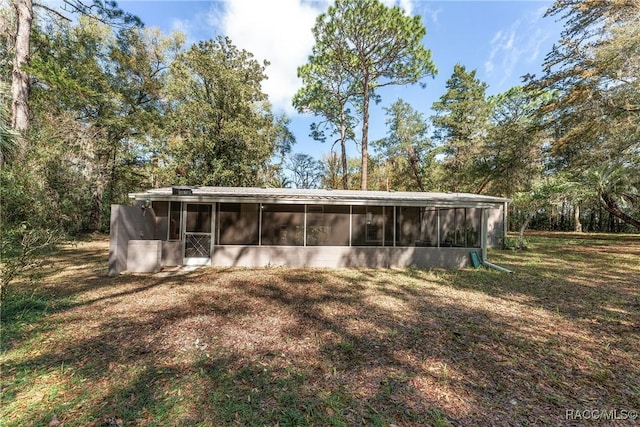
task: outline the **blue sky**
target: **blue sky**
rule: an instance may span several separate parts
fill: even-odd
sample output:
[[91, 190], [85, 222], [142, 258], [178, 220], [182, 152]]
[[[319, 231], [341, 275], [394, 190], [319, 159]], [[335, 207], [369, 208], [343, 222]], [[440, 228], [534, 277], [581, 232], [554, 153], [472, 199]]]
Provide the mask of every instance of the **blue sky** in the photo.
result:
[[[489, 85], [488, 94], [497, 94], [521, 83], [521, 76], [528, 73], [539, 74], [544, 57], [559, 38], [561, 24], [543, 16], [552, 1], [447, 1], [383, 0], [388, 4], [397, 4], [411, 14], [420, 15], [428, 31], [422, 43], [431, 50], [433, 60], [438, 70], [437, 77], [424, 79], [428, 86], [389, 87], [379, 90], [383, 101], [378, 105], [372, 105], [369, 140], [373, 140], [384, 137], [386, 132], [384, 108], [400, 97], [427, 116], [432, 116], [431, 106], [446, 90], [445, 85], [456, 63], [466, 66], [467, 70], [476, 69], [478, 78]], [[277, 112], [285, 112], [292, 120], [291, 129], [298, 140], [292, 151], [308, 153], [317, 158], [330, 151], [330, 145], [316, 142], [309, 137], [309, 126], [314, 120], [313, 116], [297, 114], [291, 106], [291, 97], [300, 85], [295, 70], [305, 62], [313, 43], [311, 31], [316, 16], [327, 9], [330, 0], [313, 1], [299, 0], [151, 1], [120, 0], [119, 4], [122, 8], [140, 17], [147, 26], [156, 26], [167, 32], [178, 30], [185, 33], [189, 42], [208, 39], [220, 35], [228, 35], [236, 45], [251, 52], [260, 60], [265, 59], [272, 63], [266, 70], [269, 79], [262, 85]], [[358, 149], [353, 145], [350, 152], [355, 155]]]

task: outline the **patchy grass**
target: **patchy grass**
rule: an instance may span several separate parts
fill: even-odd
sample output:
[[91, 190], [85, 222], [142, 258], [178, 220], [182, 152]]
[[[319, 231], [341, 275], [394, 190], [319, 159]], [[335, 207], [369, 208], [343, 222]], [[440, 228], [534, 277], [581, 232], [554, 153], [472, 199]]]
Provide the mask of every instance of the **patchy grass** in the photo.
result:
[[106, 277], [107, 241], [98, 239], [63, 249], [38, 289], [20, 283], [11, 288], [2, 313], [2, 395], [0, 417], [3, 426], [48, 425], [82, 426], [155, 425], [434, 425], [560, 425], [576, 423], [565, 419], [566, 410], [640, 410], [640, 244], [638, 236], [555, 234], [530, 234], [528, 251], [490, 251], [491, 260], [516, 271], [510, 275], [488, 270], [445, 270], [203, 269], [183, 275]]

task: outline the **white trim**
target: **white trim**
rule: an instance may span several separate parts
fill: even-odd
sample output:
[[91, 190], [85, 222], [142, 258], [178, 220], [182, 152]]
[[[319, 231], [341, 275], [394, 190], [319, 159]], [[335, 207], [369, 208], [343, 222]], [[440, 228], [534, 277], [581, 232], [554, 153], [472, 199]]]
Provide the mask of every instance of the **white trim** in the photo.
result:
[[216, 228], [213, 233], [217, 236], [216, 237], [215, 243], [219, 245], [220, 245], [220, 226], [219, 222], [220, 212], [220, 207], [221, 203], [216, 203], [216, 223], [215, 221]]
[[411, 207], [456, 208], [494, 208], [498, 209], [505, 203], [501, 200], [497, 202], [477, 200], [445, 200], [423, 199], [410, 200], [402, 199], [397, 200], [392, 198], [386, 199], [326, 199], [322, 198], [304, 199], [296, 199], [265, 197], [238, 197], [218, 196], [214, 194], [207, 195], [177, 196], [154, 194], [147, 195], [144, 193], [129, 195], [136, 200], [165, 201], [179, 201], [191, 203], [210, 204], [215, 202], [222, 203], [248, 203], [281, 204], [309, 204], [367, 206], [380, 206], [387, 205]]
[[508, 223], [508, 202], [505, 201], [503, 204], [503, 247], [504, 249], [507, 245]]
[[497, 205], [510, 201], [505, 198], [466, 193], [417, 192], [375, 191], [343, 190], [309, 189], [284, 189], [240, 187], [219, 187], [204, 186], [191, 188], [192, 192], [190, 195], [174, 196], [172, 187], [153, 189], [138, 193], [129, 193], [130, 198], [150, 199], [159, 196], [164, 198], [171, 197], [183, 198], [232, 199], [256, 199], [261, 201], [272, 200], [276, 203], [306, 203], [324, 200], [326, 204], [357, 204], [361, 202], [365, 204], [401, 204], [405, 202], [412, 204], [429, 204], [443, 202], [447, 204], [453, 202], [486, 203]]

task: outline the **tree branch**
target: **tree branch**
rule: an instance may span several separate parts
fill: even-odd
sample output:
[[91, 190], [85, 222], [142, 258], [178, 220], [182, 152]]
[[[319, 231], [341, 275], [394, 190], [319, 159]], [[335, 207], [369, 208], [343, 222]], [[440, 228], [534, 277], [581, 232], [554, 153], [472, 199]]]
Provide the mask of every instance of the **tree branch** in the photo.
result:
[[34, 2], [32, 6], [37, 7], [44, 9], [46, 11], [59, 17], [59, 18], [68, 22], [69, 22], [73, 21], [71, 19], [63, 15], [59, 12], [41, 3]]

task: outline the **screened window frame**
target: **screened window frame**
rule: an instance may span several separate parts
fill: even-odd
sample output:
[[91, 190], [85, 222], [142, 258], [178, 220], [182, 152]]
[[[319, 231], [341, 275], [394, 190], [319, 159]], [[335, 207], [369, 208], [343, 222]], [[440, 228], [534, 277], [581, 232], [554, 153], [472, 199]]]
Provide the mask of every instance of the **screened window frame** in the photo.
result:
[[[167, 227], [167, 241], [179, 241], [183, 240], [183, 202], [179, 201], [170, 201], [169, 204], [168, 216]], [[173, 217], [172, 214], [174, 212], [178, 212], [178, 217], [176, 222], [177, 226], [177, 238], [172, 238], [172, 224], [171, 222]], [[176, 210], [173, 209], [174, 203], [179, 208]]]
[[[279, 246], [312, 247], [393, 247], [408, 248], [412, 247], [439, 248], [444, 247], [478, 249], [483, 245], [484, 215], [485, 207], [442, 207], [428, 206], [344, 204], [274, 203], [216, 202], [214, 244], [222, 246]], [[255, 205], [257, 212], [256, 218], [257, 224], [251, 223], [252, 227], [256, 226], [257, 241], [225, 243], [221, 241], [221, 227], [225, 211], [222, 209], [226, 205]], [[273, 211], [299, 215], [299, 219], [290, 226], [297, 229], [294, 239], [301, 239], [298, 243], [291, 241], [279, 244], [274, 242], [265, 235], [268, 225], [265, 219], [265, 210], [267, 206], [296, 207], [289, 212], [285, 209]], [[325, 226], [312, 216], [327, 214], [342, 215], [337, 226], [325, 225], [332, 228], [324, 233], [347, 233], [348, 226], [348, 237], [341, 242], [330, 239], [330, 243], [321, 244], [313, 235], [319, 231], [314, 228]], [[403, 242], [403, 233], [404, 215], [402, 210], [408, 208], [417, 210], [411, 240]], [[452, 232], [460, 235], [455, 237], [453, 243], [445, 241]], [[452, 224], [442, 223], [452, 210]], [[185, 202], [171, 202], [169, 209], [169, 221], [171, 218], [172, 204]], [[182, 214], [182, 210], [174, 210], [175, 214]], [[427, 222], [429, 215], [433, 219]], [[368, 230], [374, 225], [375, 230]], [[353, 235], [359, 233], [366, 233], [362, 235]], [[371, 220], [367, 221], [368, 213]], [[377, 236], [371, 235], [375, 231]]]

